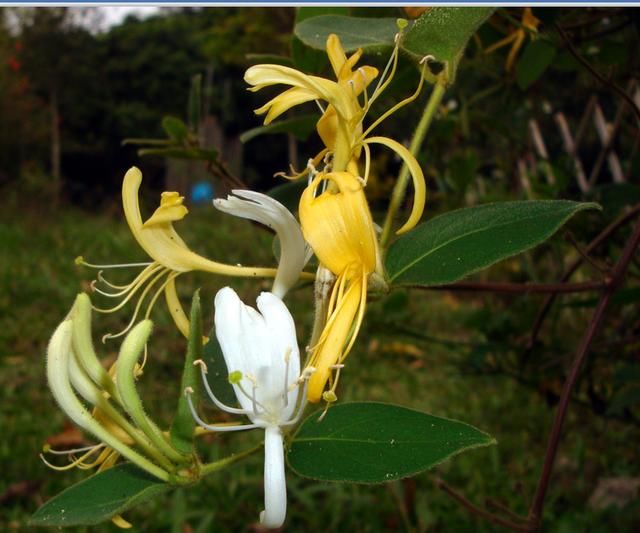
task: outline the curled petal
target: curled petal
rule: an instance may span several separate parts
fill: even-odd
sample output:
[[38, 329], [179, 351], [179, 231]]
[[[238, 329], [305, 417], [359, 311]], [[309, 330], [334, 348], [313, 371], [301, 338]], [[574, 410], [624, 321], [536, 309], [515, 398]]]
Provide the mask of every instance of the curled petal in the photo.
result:
[[306, 262], [306, 245], [299, 224], [287, 208], [273, 198], [257, 192], [246, 190], [233, 190], [232, 193], [236, 196], [230, 196], [226, 199], [219, 199], [213, 202], [216, 208], [232, 215], [256, 221], [274, 230], [280, 239], [281, 256], [273, 287], [273, 293], [282, 298], [286, 293], [297, 281]]
[[407, 148], [396, 141], [386, 137], [371, 137], [364, 141], [368, 144], [381, 144], [388, 147], [399, 155], [407, 166], [413, 181], [414, 189], [414, 197], [412, 210], [409, 217], [403, 226], [397, 232], [397, 234], [405, 233], [417, 225], [423, 213], [426, 200], [426, 185], [424, 176], [421, 168], [415, 158]]
[[260, 108], [256, 109], [255, 113], [259, 115], [267, 113], [263, 123], [266, 125], [294, 106], [314, 100], [318, 98], [315, 92], [308, 89], [297, 87], [293, 87], [275, 97]]
[[[184, 210], [180, 209], [181, 201], [177, 193], [169, 193], [163, 197], [166, 209], [161, 212], [157, 212], [143, 225], [138, 199], [138, 191], [141, 184], [142, 175], [139, 169], [132, 167], [126, 174], [123, 181], [122, 196], [125, 215], [129, 226], [136, 240], [149, 256], [163, 266], [177, 272], [185, 272], [193, 270], [198, 270], [225, 275], [251, 276], [271, 276], [275, 272], [271, 269], [250, 268], [224, 264], [209, 260], [191, 251], [173, 228], [172, 221], [185, 214]], [[159, 210], [163, 208], [162, 204]]]

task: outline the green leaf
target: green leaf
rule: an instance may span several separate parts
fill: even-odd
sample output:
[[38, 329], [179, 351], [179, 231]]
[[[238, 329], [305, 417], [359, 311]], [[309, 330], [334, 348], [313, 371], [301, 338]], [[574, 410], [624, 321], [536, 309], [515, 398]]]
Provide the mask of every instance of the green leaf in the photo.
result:
[[389, 247], [385, 263], [388, 279], [392, 284], [419, 285], [426, 286], [450, 283], [483, 269], [501, 260], [522, 252], [539, 244], [549, 238], [570, 218], [578, 212], [589, 209], [601, 209], [596, 203], [582, 203], [563, 200], [547, 201], [528, 201], [493, 203], [448, 212], [420, 225], [400, 238]]
[[287, 133], [291, 133], [299, 140], [305, 141], [314, 130], [318, 119], [318, 115], [302, 115], [304, 116], [294, 117], [264, 126], [260, 126], [244, 132], [240, 137], [240, 141], [244, 143], [260, 135], [266, 134]]
[[209, 335], [209, 341], [204, 345], [203, 354], [203, 359], [207, 366], [207, 381], [210, 387], [217, 397], [225, 404], [233, 406], [237, 404], [237, 400], [233, 388], [228, 380], [228, 370], [219, 344], [216, 337], [214, 326]]
[[63, 491], [40, 507], [29, 520], [29, 524], [35, 526], [67, 526], [94, 525], [107, 520], [170, 489], [170, 485], [162, 482], [131, 464], [125, 463], [96, 474]]
[[[328, 61], [323, 45], [320, 50], [311, 48], [303, 43], [298, 37], [292, 34], [291, 45], [291, 53], [294, 67], [302, 71], [308, 73], [320, 73]], [[304, 20], [323, 15], [348, 15], [349, 8], [340, 6], [312, 6], [308, 7], [297, 7], [296, 14], [295, 25], [299, 24]]]
[[523, 90], [525, 90], [536, 81], [537, 81], [553, 61], [556, 54], [556, 49], [551, 42], [545, 39], [538, 39], [529, 43], [525, 49], [517, 64], [515, 73], [518, 86]]
[[178, 143], [183, 143], [186, 139], [189, 133], [188, 127], [186, 125], [183, 121], [175, 117], [169, 116], [165, 116], [162, 120], [162, 126], [169, 138]]
[[394, 37], [398, 31], [397, 18], [381, 18], [351, 17], [335, 15], [323, 15], [304, 20], [295, 26], [295, 35], [305, 44], [316, 49], [325, 50], [327, 38], [331, 33], [337, 34], [341, 41], [343, 47], [347, 52], [362, 48], [370, 50], [393, 46]]
[[303, 476], [330, 481], [373, 483], [395, 480], [422, 472], [465, 450], [494, 444], [496, 440], [466, 423], [437, 417], [403, 407], [379, 403], [343, 403], [330, 408], [323, 420], [319, 422], [320, 412], [311, 415], [301, 426], [293, 438], [288, 454], [288, 462], [292, 469]]
[[433, 82], [435, 76], [440, 73], [434, 68], [439, 64], [444, 67], [445, 78], [449, 83], [453, 83], [458, 65], [469, 40], [481, 25], [496, 9], [492, 7], [465, 7], [433, 7], [419, 17], [409, 29], [402, 42], [402, 49], [418, 61], [427, 56], [433, 56], [436, 61], [428, 64], [432, 70], [428, 79]]
[[193, 362], [203, 357], [203, 343], [201, 310], [199, 290], [193, 294], [190, 316], [190, 328], [187, 353], [185, 359], [183, 370], [180, 392], [177, 409], [170, 431], [171, 441], [174, 447], [179, 451], [185, 454], [193, 454], [193, 446], [195, 422], [190, 410], [184, 391], [188, 387], [192, 388], [194, 392], [193, 396], [198, 399], [200, 392], [200, 369], [194, 366]]

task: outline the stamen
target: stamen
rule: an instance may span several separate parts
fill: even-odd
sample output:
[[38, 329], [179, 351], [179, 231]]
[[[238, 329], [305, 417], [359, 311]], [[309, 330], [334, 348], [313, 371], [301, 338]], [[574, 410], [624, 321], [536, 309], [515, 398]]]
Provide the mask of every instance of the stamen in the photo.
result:
[[322, 114], [326, 113], [324, 108], [320, 102], [319, 100], [315, 100], [315, 102], [319, 108]]
[[207, 375], [207, 368], [206, 363], [201, 359], [194, 361], [194, 366], [200, 366], [202, 380], [206, 391], [209, 397], [214, 404], [220, 409], [229, 413], [234, 414], [238, 414], [247, 415], [250, 411], [229, 406], [220, 401], [215, 395], [210, 387], [210, 386], [206, 377]]
[[[253, 407], [253, 412], [256, 416], [260, 416], [268, 410], [259, 402], [258, 402], [255, 396], [255, 391], [258, 386], [252, 386], [252, 395], [248, 394], [244, 388], [241, 383], [237, 383], [236, 385], [242, 394], [247, 398], [252, 401]], [[256, 406], [263, 409], [262, 413], [257, 410]]]
[[82, 256], [78, 256], [75, 260], [75, 264], [92, 268], [99, 269], [118, 268], [143, 267], [149, 266], [153, 264], [153, 262], [130, 263], [122, 264], [99, 265], [93, 264], [86, 262]]
[[398, 103], [392, 107], [375, 120], [360, 136], [358, 142], [362, 142], [371, 132], [376, 127], [399, 109], [412, 102], [418, 97], [422, 89], [424, 82], [427, 63], [426, 58], [434, 56], [425, 56], [421, 62], [422, 64], [422, 70], [418, 86], [415, 92], [411, 95]]
[[105, 446], [102, 442], [101, 444], [96, 444], [78, 448], [66, 450], [56, 450], [51, 448], [49, 444], [45, 444], [43, 447], [43, 453], [49, 453], [55, 455], [69, 455], [84, 452]]
[[145, 269], [129, 286], [128, 290], [123, 291], [128, 292], [127, 296], [118, 304], [114, 307], [105, 309], [92, 306], [92, 309], [98, 312], [105, 313], [111, 313], [119, 310], [132, 298], [148, 279], [158, 272], [165, 270], [169, 270], [160, 265], [156, 265], [150, 269]]
[[[373, 103], [386, 88], [395, 75], [398, 60], [399, 48], [399, 39], [396, 39], [395, 45], [391, 55], [375, 88], [369, 101], [369, 105], [366, 109], [367, 113]], [[389, 72], [390, 68], [392, 72]]]
[[134, 325], [141, 306], [145, 298], [148, 293], [160, 278], [170, 271], [168, 268], [163, 268], [148, 284], [140, 296], [137, 303], [131, 320], [125, 328], [116, 334], [108, 333], [102, 337], [102, 342], [105, 343], [107, 339], [117, 338], [127, 333]]
[[256, 424], [236, 425], [210, 425], [202, 420], [197, 413], [191, 397], [194, 391], [191, 387], [187, 387], [184, 392], [193, 418], [200, 426], [210, 431], [225, 432], [240, 431], [261, 427]]
[[301, 392], [298, 396], [299, 400], [299, 404], [293, 417], [279, 425], [286, 426], [295, 425], [300, 419], [306, 407], [307, 402], [307, 398], [308, 378], [304, 380], [303, 388]]
[[367, 83], [366, 75], [363, 68], [359, 67], [357, 70], [361, 77], [363, 82], [363, 94], [364, 102], [363, 109], [368, 109], [369, 107], [369, 101], [366, 83]]
[[362, 182], [364, 187], [367, 185], [370, 171], [371, 158], [370, 147], [365, 142], [360, 146], [362, 146], [365, 156], [365, 162], [364, 177]]
[[80, 457], [75, 459], [70, 463], [66, 465], [62, 466], [58, 466], [51, 463], [45, 458], [44, 454], [39, 454], [42, 461], [50, 468], [57, 471], [64, 471], [69, 470], [83, 463], [87, 458], [92, 456], [97, 450], [104, 446], [104, 444], [95, 445], [95, 446], [87, 452]]
[[[133, 288], [143, 280], [147, 278], [156, 269], [161, 266], [156, 263], [152, 263], [152, 264], [144, 268], [130, 283], [123, 285], [112, 284], [102, 276], [102, 270], [98, 271], [97, 280], [92, 281], [91, 286], [94, 291], [109, 297], [115, 297], [124, 294]], [[101, 282], [109, 287], [121, 291], [117, 293], [108, 293], [99, 289], [97, 286], [97, 282]]]
[[147, 310], [145, 314], [145, 319], [149, 319], [152, 309], [159, 296], [164, 290], [170, 282], [180, 275], [180, 272], [175, 272], [170, 274], [165, 281], [156, 292], [148, 305]]
[[288, 392], [289, 392], [287, 384], [290, 365], [290, 358], [292, 351], [291, 347], [287, 347], [284, 354], [285, 364], [284, 386], [283, 399], [284, 403], [284, 407], [288, 407]]

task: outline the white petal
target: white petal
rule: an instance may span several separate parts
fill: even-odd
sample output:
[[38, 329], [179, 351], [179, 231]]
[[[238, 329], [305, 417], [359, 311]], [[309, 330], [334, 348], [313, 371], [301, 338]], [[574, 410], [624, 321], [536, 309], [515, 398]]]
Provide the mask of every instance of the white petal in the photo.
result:
[[[288, 309], [281, 299], [269, 292], [263, 292], [257, 299], [258, 308], [264, 318], [266, 327], [270, 334], [272, 366], [271, 379], [272, 394], [281, 395], [297, 380], [300, 374], [300, 357], [294, 321]], [[287, 406], [283, 411], [281, 421], [290, 418], [293, 413], [298, 395], [298, 388], [287, 392], [288, 398]], [[288, 372], [285, 357], [288, 352]]]
[[278, 528], [282, 526], [286, 517], [287, 500], [285, 471], [284, 468], [284, 454], [282, 434], [279, 428], [275, 426], [266, 427], [265, 434], [264, 495], [265, 503], [265, 509], [260, 515], [260, 521], [265, 527], [272, 528]]
[[305, 242], [299, 225], [295, 218], [287, 208], [279, 202], [268, 196], [254, 191], [244, 190], [232, 190], [235, 197], [229, 196], [226, 200], [220, 199], [213, 202], [216, 208], [232, 215], [256, 221], [275, 230], [280, 240], [281, 254], [277, 273], [273, 287], [273, 293], [282, 298], [298, 279], [307, 259], [306, 254]]
[[[244, 306], [234, 290], [229, 287], [225, 287], [218, 292], [215, 298], [215, 324], [216, 336], [219, 343], [229, 372], [239, 371], [245, 374], [250, 371], [247, 367], [245, 349], [246, 336], [250, 336], [253, 332], [246, 332], [242, 319], [245, 314]], [[234, 384], [234, 389], [241, 407], [248, 410], [252, 410], [252, 403]]]

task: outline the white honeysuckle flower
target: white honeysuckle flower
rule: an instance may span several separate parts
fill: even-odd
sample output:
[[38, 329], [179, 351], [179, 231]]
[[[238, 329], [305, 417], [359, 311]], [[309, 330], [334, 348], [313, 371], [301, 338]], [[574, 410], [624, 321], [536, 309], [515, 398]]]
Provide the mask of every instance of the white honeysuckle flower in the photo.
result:
[[263, 292], [257, 299], [257, 310], [244, 304], [233, 289], [226, 287], [218, 292], [215, 299], [215, 328], [232, 384], [240, 407], [231, 407], [221, 402], [209, 386], [205, 376], [206, 368], [202, 361], [196, 361], [201, 367], [205, 388], [214, 404], [228, 413], [246, 415], [252, 424], [226, 425], [213, 425], [205, 423], [198, 415], [192, 401], [190, 388], [185, 391], [194, 417], [201, 426], [212, 431], [234, 431], [258, 428], [265, 429], [265, 452], [264, 475], [265, 509], [260, 515], [260, 521], [265, 527], [278, 528], [283, 524], [286, 514], [286, 484], [284, 466], [284, 452], [282, 428], [296, 424], [299, 420], [306, 404], [306, 385], [313, 368], [308, 368], [300, 375], [300, 357], [293, 318], [282, 300], [273, 293]]
[[233, 196], [229, 195], [226, 199], [214, 199], [214, 206], [219, 210], [232, 215], [258, 222], [274, 230], [279, 238], [281, 250], [279, 264], [271, 293], [282, 299], [287, 291], [296, 283], [305, 264], [309, 257], [308, 250], [299, 225], [292, 213], [278, 201], [264, 194], [254, 191], [237, 189], [232, 191]]

